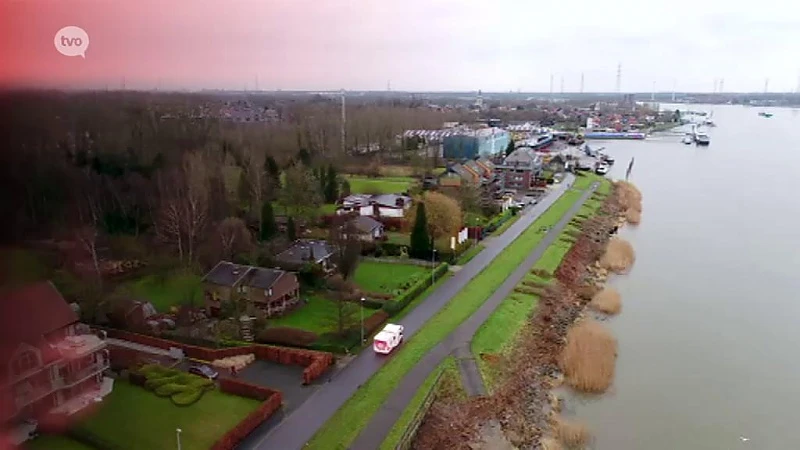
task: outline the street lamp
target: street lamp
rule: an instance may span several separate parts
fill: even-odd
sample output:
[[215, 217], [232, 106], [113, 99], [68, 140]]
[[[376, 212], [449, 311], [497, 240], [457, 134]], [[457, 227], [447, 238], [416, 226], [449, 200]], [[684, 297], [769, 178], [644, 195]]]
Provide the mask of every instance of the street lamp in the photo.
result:
[[432, 240], [432, 257], [431, 261], [432, 263], [431, 267], [432, 271], [431, 273], [432, 279], [432, 284], [436, 283], [435, 282], [435, 262], [436, 248], [435, 250], [433, 239]]
[[182, 430], [180, 428], [176, 428], [177, 445], [177, 449], [180, 450], [181, 450], [181, 434]]
[[365, 341], [364, 332], [364, 327], [363, 310], [363, 306], [365, 299], [364, 297], [361, 297], [360, 302], [360, 312], [361, 332], [361, 344], [363, 345]]

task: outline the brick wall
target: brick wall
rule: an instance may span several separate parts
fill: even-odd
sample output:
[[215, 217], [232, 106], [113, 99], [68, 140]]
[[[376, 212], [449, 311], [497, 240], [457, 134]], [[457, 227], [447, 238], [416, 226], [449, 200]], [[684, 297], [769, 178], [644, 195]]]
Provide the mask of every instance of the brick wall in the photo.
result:
[[271, 417], [282, 405], [282, 393], [236, 379], [220, 378], [219, 383], [221, 391], [235, 395], [261, 400], [262, 404], [214, 443], [211, 450], [232, 450], [256, 428]]
[[102, 328], [107, 332], [108, 337], [125, 340], [166, 350], [172, 347], [180, 348], [184, 351], [185, 355], [191, 358], [209, 361], [234, 356], [252, 353], [256, 358], [280, 363], [286, 365], [299, 365], [305, 367], [303, 374], [303, 384], [309, 384], [324, 373], [327, 368], [333, 363], [333, 354], [324, 352], [265, 345], [253, 345], [220, 349], [213, 349], [185, 344], [177, 342], [122, 330]]

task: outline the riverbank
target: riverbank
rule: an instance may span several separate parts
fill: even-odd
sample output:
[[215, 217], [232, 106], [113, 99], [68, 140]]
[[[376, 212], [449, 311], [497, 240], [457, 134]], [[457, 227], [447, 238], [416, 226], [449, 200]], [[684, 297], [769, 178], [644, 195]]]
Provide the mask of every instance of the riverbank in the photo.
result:
[[[455, 399], [441, 398], [421, 426], [414, 447], [418, 449], [451, 448], [467, 448], [476, 443], [492, 446], [499, 444], [498, 440], [519, 447], [536, 445], [548, 432], [551, 426], [553, 406], [557, 406], [550, 392], [562, 379], [558, 363], [568, 329], [583, 313], [585, 307], [597, 291], [598, 273], [587, 269], [601, 258], [611, 234], [619, 226], [626, 209], [622, 190], [617, 187], [604, 199], [595, 214], [586, 216], [573, 230], [566, 230], [555, 244], [554, 257], [563, 256], [552, 280], [533, 287], [537, 289], [538, 303], [529, 302], [514, 306], [515, 313], [527, 318], [520, 331], [510, 333], [506, 338], [494, 339], [507, 347], [503, 354], [481, 359], [491, 362], [490, 378], [494, 380], [494, 388], [489, 396], [472, 398], [466, 401]], [[566, 252], [562, 251], [565, 243], [571, 244]], [[448, 423], [447, 429], [441, 428], [443, 423]], [[536, 271], [538, 276], [547, 271]]]

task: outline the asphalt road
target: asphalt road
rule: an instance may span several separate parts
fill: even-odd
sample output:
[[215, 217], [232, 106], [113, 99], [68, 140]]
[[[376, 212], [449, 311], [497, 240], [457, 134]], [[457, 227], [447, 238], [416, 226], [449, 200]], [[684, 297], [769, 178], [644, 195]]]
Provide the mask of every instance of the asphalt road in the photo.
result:
[[[239, 446], [240, 449], [277, 449], [284, 450], [301, 449], [344, 403], [376, 372], [383, 366], [391, 355], [379, 355], [367, 349], [363, 351], [346, 367], [335, 375], [328, 383], [324, 384], [302, 404], [264, 436], [258, 439], [249, 438], [246, 443]], [[525, 210], [522, 216], [501, 235], [492, 238], [483, 250], [407, 315], [400, 323], [404, 326], [405, 340], [410, 340], [419, 328], [442, 308], [473, 278], [479, 273], [570, 187], [574, 181], [574, 176], [570, 174], [535, 205]], [[415, 370], [426, 361], [437, 356], [435, 350], [427, 354], [420, 363], [404, 379], [410, 378]], [[441, 359], [450, 352], [445, 347]]]
[[453, 354], [459, 361], [458, 367], [465, 387], [469, 395], [483, 395], [486, 391], [483, 380], [471, 350], [471, 340], [479, 328], [525, 276], [542, 256], [551, 244], [555, 242], [574, 216], [599, 185], [596, 181], [581, 197], [543, 237], [537, 246], [481, 307], [475, 312], [415, 366], [401, 381], [351, 446], [351, 450], [371, 450], [378, 449], [413, 397], [427, 378], [448, 355]]

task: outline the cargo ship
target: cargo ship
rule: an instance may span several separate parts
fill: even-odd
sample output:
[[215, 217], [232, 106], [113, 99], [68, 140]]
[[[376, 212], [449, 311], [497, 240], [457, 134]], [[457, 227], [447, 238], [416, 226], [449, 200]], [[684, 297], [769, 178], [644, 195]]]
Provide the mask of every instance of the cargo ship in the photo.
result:
[[646, 133], [641, 132], [623, 131], [601, 130], [587, 130], [583, 135], [584, 139], [622, 139], [641, 140], [646, 138]]

